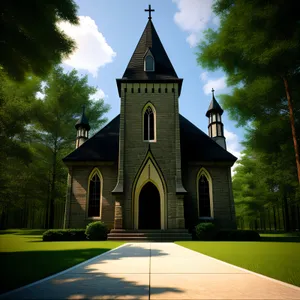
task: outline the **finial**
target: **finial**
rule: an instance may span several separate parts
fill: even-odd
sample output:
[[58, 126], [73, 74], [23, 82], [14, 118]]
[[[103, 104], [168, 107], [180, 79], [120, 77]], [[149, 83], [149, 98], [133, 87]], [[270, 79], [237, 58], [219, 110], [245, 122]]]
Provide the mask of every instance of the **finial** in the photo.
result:
[[214, 91], [215, 91], [212, 87], [212, 94], [214, 97]]
[[151, 9], [151, 5], [149, 3], [148, 9], [145, 9], [146, 12], [150, 12], [149, 13], [148, 19], [151, 20], [152, 19], [151, 15], [151, 11], [152, 12], [156, 11], [153, 9]]
[[85, 112], [85, 105], [82, 105], [82, 114], [86, 113]]

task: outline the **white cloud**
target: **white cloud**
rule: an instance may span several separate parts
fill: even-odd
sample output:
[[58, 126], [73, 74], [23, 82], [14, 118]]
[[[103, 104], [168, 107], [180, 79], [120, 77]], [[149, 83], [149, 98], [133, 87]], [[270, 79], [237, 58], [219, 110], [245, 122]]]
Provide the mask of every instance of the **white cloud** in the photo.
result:
[[209, 79], [208, 81], [206, 76], [207, 83], [203, 86], [203, 90], [205, 94], [210, 94], [212, 89], [212, 88], [217, 92], [226, 88], [227, 87], [226, 82], [226, 77], [225, 76], [215, 79]]
[[200, 79], [203, 81], [207, 81], [208, 77], [208, 72], [204, 72], [200, 74]]
[[40, 91], [35, 94], [37, 95], [35, 95], [37, 99], [44, 100], [45, 96], [45, 92], [44, 94], [46, 86], [46, 82], [44, 81], [42, 81], [41, 84], [41, 89]]
[[96, 93], [90, 96], [92, 97], [89, 97], [93, 100], [97, 101], [97, 100], [101, 99], [108, 98], [108, 94], [107, 96], [102, 89], [97, 89]]
[[176, 4], [179, 11], [175, 13], [174, 18], [175, 23], [183, 30], [188, 32], [189, 34], [187, 41], [191, 47], [195, 47], [201, 38], [202, 32], [207, 26], [210, 21], [215, 25], [219, 25], [218, 20], [213, 14], [212, 10], [212, 6], [213, 0], [171, 0]]
[[95, 78], [99, 68], [102, 67], [108, 63], [112, 62], [116, 54], [106, 40], [102, 33], [98, 29], [98, 27], [93, 19], [88, 16], [79, 16], [79, 20], [80, 24], [77, 26], [72, 25], [67, 22], [62, 22], [57, 25], [69, 36], [76, 41], [77, 47], [75, 51], [66, 59], [62, 62], [74, 68], [79, 69], [88, 70], [88, 72], [92, 73]]
[[[241, 155], [242, 147], [240, 143], [239, 144], [239, 139], [237, 135], [234, 133], [225, 129], [224, 128], [224, 133], [226, 140], [227, 151], [228, 151], [232, 154], [239, 159], [240, 159]], [[238, 165], [238, 163], [235, 163], [232, 169], [232, 175], [234, 175], [235, 171], [235, 169]]]

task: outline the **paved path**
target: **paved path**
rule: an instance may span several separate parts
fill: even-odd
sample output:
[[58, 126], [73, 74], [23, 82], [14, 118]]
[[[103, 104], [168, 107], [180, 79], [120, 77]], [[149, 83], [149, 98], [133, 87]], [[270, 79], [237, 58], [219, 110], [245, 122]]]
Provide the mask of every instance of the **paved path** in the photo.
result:
[[172, 243], [130, 243], [115, 249], [47, 279], [4, 295], [0, 299], [285, 299], [300, 299], [300, 288], [267, 278], [190, 250]]

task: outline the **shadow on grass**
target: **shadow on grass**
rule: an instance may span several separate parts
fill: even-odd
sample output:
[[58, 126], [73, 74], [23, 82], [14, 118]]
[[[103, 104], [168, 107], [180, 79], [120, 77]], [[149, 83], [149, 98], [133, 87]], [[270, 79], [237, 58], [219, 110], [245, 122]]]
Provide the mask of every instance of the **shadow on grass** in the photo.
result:
[[8, 230], [0, 230], [0, 235], [8, 234], [21, 235], [41, 235], [47, 230], [45, 229], [15, 229], [10, 229]]
[[[90, 264], [81, 266], [54, 278], [31, 287], [5, 295], [5, 299], [18, 299], [22, 298], [39, 299], [43, 299], [57, 297], [60, 299], [83, 299], [92, 298], [98, 299], [99, 297], [116, 298], [128, 295], [137, 298], [143, 296], [148, 298], [149, 294], [149, 286], [148, 261], [145, 262], [145, 272], [141, 272], [134, 267], [140, 267], [139, 262], [131, 261], [132, 258], [149, 257], [151, 250], [151, 256], [162, 256], [167, 254], [158, 249], [151, 249], [141, 246], [136, 246], [129, 244], [108, 253], [96, 259]], [[90, 258], [98, 255], [109, 250], [105, 248], [97, 249], [89, 248], [91, 249], [73, 250], [45, 251], [7, 252], [0, 254], [2, 271], [0, 277], [0, 292], [2, 293], [38, 280], [59, 272]], [[162, 287], [160, 288], [151, 288], [151, 294], [158, 294], [168, 292], [182, 293], [182, 289]], [[106, 265], [121, 260], [125, 260], [120, 269], [110, 267], [109, 273], [107, 273]]]
[[264, 237], [261, 237], [260, 241], [263, 242], [287, 242], [300, 243], [300, 237], [294, 236], [281, 237], [275, 236], [268, 236]]

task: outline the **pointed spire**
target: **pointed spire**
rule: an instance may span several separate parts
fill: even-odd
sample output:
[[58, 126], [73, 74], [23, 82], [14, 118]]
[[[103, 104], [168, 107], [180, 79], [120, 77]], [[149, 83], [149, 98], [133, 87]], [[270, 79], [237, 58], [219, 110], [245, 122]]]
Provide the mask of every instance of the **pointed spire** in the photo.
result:
[[[178, 79], [178, 77], [163, 46], [152, 22], [151, 19], [149, 19], [135, 50], [124, 73], [122, 79], [125, 80], [171, 80]], [[145, 72], [144, 67], [144, 62], [145, 56], [150, 50], [155, 62], [155, 72]]]
[[82, 105], [82, 114], [79, 120], [76, 122], [75, 127], [77, 130], [80, 127], [87, 129], [88, 131], [90, 130], [90, 126], [88, 120], [88, 119], [85, 114], [85, 105]]
[[223, 114], [223, 110], [215, 98], [214, 93], [215, 90], [212, 87], [212, 99], [207, 112], [206, 111], [206, 116], [209, 117], [210, 113], [213, 112], [217, 112], [221, 115]]

